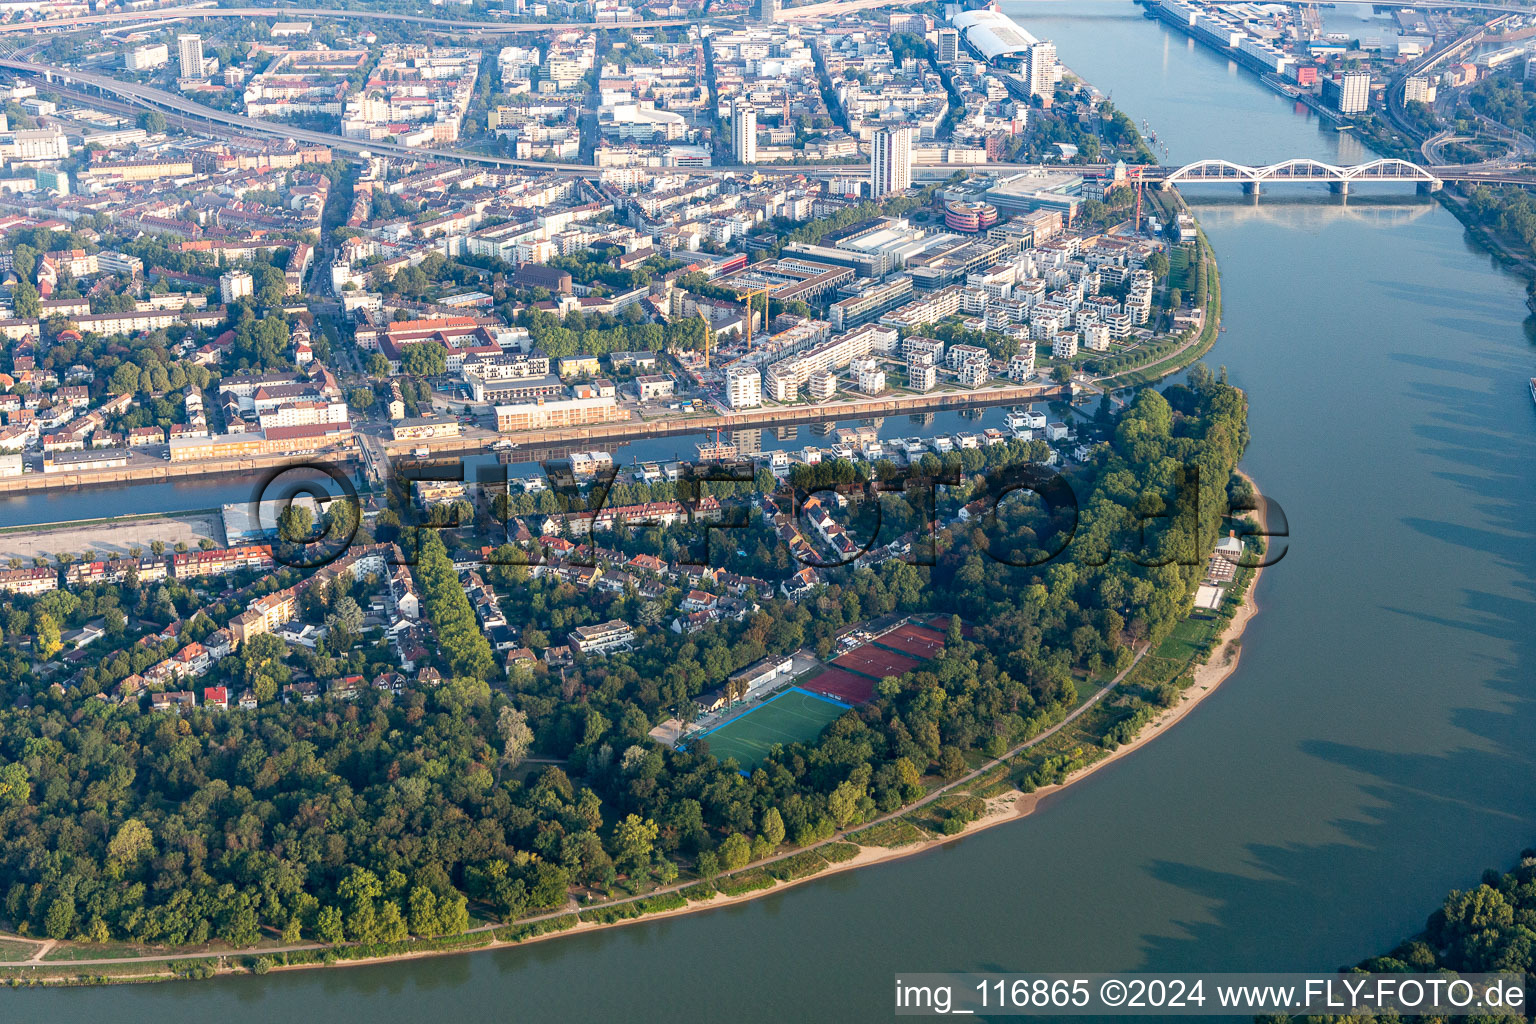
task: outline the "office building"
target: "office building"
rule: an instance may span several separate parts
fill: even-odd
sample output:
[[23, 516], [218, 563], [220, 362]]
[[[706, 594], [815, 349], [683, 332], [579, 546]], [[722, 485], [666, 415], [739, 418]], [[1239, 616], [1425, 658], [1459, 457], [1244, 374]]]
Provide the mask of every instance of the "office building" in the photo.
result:
[[941, 28], [938, 32], [938, 58], [941, 63], [953, 63], [958, 60], [959, 40], [959, 31], [953, 28]]
[[912, 129], [908, 127], [881, 128], [874, 136], [871, 152], [871, 195], [877, 200], [887, 195], [902, 192], [910, 186]]
[[751, 164], [756, 162], [756, 141], [757, 129], [755, 109], [745, 100], [739, 98], [732, 101], [731, 112], [733, 149], [737, 164]]
[[185, 34], [178, 37], [178, 51], [180, 74], [181, 78], [203, 78], [204, 59], [201, 35]]
[[759, 21], [763, 23], [771, 23], [776, 22], [780, 7], [780, 0], [757, 0], [758, 13]]
[[164, 44], [151, 44], [132, 47], [124, 51], [124, 66], [126, 70], [134, 71], [147, 70], [169, 64], [169, 47]]

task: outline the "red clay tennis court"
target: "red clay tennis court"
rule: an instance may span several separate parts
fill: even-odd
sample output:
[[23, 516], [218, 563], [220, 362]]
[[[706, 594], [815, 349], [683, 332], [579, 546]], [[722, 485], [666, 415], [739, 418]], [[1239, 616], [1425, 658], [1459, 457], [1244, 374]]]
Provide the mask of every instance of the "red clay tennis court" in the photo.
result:
[[945, 635], [937, 631], [910, 624], [906, 624], [876, 638], [874, 643], [922, 660], [932, 659], [943, 651]]
[[867, 702], [872, 698], [876, 680], [837, 669], [829, 669], [801, 685], [805, 689], [851, 703], [860, 704]]
[[899, 676], [920, 666], [920, 661], [869, 644], [854, 649], [832, 661], [833, 666], [869, 675], [878, 680], [887, 676]]

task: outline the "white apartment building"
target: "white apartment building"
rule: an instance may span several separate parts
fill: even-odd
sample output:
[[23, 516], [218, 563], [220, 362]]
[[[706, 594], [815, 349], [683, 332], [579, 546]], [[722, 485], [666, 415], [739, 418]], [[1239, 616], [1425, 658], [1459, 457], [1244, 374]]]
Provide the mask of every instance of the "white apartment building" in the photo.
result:
[[1337, 84], [1337, 108], [1341, 114], [1361, 113], [1368, 109], [1371, 78], [1367, 72], [1349, 72], [1342, 75]]
[[178, 53], [180, 76], [184, 78], [203, 78], [204, 56], [201, 35], [183, 34], [178, 37]]
[[726, 368], [726, 403], [733, 409], [741, 409], [762, 406], [762, 375], [756, 367], [741, 365]]
[[733, 150], [737, 164], [754, 164], [757, 159], [757, 133], [756, 110], [748, 103], [739, 98], [732, 101], [731, 109]]
[[911, 185], [911, 161], [912, 129], [908, 127], [882, 128], [875, 134], [871, 148], [871, 180], [872, 198], [879, 199], [889, 194], [902, 192]]
[[219, 281], [220, 298], [222, 303], [227, 305], [235, 302], [242, 298], [253, 295], [253, 278], [249, 272], [242, 270], [232, 270], [220, 276]]
[[345, 424], [349, 422], [348, 406], [342, 401], [302, 401], [286, 403], [268, 411], [260, 413], [258, 417], [259, 426], [264, 431], [275, 428], [335, 424]]
[[64, 133], [56, 128], [0, 132], [0, 157], [12, 161], [54, 160], [67, 158], [69, 154], [68, 142]]
[[1031, 96], [1053, 97], [1057, 73], [1057, 58], [1055, 44], [1049, 41], [1040, 41], [1031, 45], [1025, 53], [1024, 74]]
[[1083, 346], [1091, 351], [1104, 352], [1110, 350], [1111, 332], [1109, 327], [1100, 323], [1091, 323], [1083, 326], [1082, 331]]
[[1437, 87], [1435, 83], [1429, 76], [1416, 75], [1405, 78], [1404, 87], [1404, 102], [1422, 102], [1428, 104], [1433, 104], [1437, 96]]
[[785, 402], [794, 400], [802, 387], [818, 374], [841, 369], [874, 352], [888, 353], [893, 351], [899, 335], [893, 328], [867, 325], [818, 345], [802, 354], [778, 361], [769, 366], [766, 377], [767, 389], [775, 401]]

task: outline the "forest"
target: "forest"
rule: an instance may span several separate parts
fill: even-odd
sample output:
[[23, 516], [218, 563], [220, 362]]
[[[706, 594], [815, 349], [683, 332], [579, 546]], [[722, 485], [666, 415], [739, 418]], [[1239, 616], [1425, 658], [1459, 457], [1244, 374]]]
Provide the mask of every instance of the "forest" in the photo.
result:
[[[0, 709], [0, 892], [8, 925], [26, 934], [177, 946], [213, 940], [246, 947], [259, 936], [371, 943], [455, 933], [480, 918], [508, 920], [586, 895], [733, 870], [788, 843], [804, 845], [919, 799], [929, 786], [1040, 731], [1076, 702], [1081, 685], [1129, 663], [1137, 644], [1159, 642], [1189, 610], [1193, 584], [1215, 537], [1247, 435], [1245, 396], [1208, 371], [1193, 372], [1190, 385], [1143, 391], [1111, 427], [1112, 440], [1070, 478], [1078, 496], [1072, 516], [1025, 497], [997, 501], [997, 512], [941, 531], [931, 567], [895, 560], [831, 571], [828, 584], [798, 603], [764, 597], [754, 615], [680, 635], [660, 626], [657, 605], [632, 592], [602, 596], [528, 577], [520, 565], [488, 570], [526, 641], [551, 637], [588, 616], [619, 616], [639, 627], [634, 651], [504, 676], [479, 636], [456, 573], [432, 531], [413, 570], [436, 633], [442, 685], [364, 692], [354, 700], [264, 704], [253, 711], [152, 714], [52, 688], [7, 684]], [[683, 752], [650, 741], [647, 730], [749, 663], [809, 646], [824, 651], [844, 627], [894, 612], [958, 612], [977, 625], [969, 639], [952, 620], [944, 654], [905, 676], [881, 680], [874, 699], [835, 720], [816, 742], [777, 748], [747, 776], [699, 743]], [[247, 678], [279, 683], [281, 653], [253, 643], [227, 661]], [[999, 496], [1007, 469], [971, 462], [956, 485], [966, 498]], [[160, 587], [161, 599], [195, 608], [195, 594]]]

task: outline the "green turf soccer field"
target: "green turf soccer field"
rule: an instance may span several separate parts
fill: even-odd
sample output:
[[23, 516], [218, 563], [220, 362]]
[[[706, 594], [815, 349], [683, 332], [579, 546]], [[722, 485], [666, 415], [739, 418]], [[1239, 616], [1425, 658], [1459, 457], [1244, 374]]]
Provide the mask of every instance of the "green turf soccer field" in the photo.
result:
[[719, 759], [735, 758], [742, 769], [749, 770], [765, 757], [773, 745], [809, 741], [817, 737], [826, 726], [848, 710], [848, 706], [793, 687], [761, 705], [702, 734], [711, 752]]

